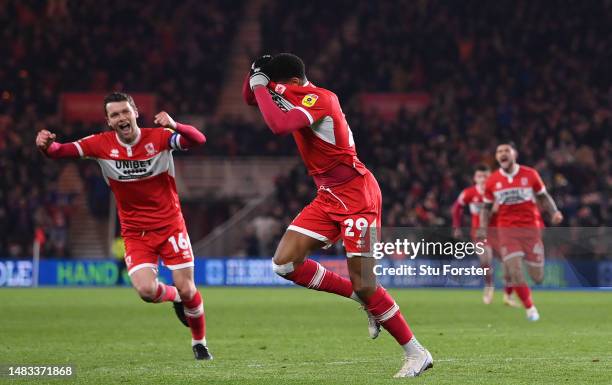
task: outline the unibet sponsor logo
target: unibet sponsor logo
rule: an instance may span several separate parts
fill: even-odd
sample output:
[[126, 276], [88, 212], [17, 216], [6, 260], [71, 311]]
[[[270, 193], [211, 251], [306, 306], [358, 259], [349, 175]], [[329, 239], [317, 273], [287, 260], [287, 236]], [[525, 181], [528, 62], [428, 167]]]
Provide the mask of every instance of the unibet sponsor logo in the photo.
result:
[[119, 176], [119, 179], [123, 180], [132, 179], [136, 179], [146, 177], [152, 175], [152, 171], [148, 171], [148, 169], [152, 164], [152, 160], [119, 160], [115, 161], [115, 168], [121, 171], [123, 175]]
[[307, 94], [302, 100], [302, 105], [306, 106], [307, 107], [312, 107], [316, 102], [318, 98], [318, 95], [312, 94]]
[[503, 204], [516, 204], [521, 203], [532, 200], [533, 195], [531, 188], [512, 188], [493, 192], [499, 202]]

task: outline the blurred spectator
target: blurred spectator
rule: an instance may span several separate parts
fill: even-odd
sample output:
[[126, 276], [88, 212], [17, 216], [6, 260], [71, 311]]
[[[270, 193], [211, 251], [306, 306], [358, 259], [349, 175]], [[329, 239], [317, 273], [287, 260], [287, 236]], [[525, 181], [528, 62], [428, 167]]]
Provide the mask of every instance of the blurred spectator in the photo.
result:
[[[173, 114], [209, 114], [214, 111], [226, 64], [228, 43], [231, 39], [242, 7], [240, 1], [211, 0], [204, 3], [194, 0], [140, 3], [111, 0], [102, 4], [94, 0], [73, 1], [61, 0], [34, 1], [0, 0], [0, 22], [3, 26], [0, 39], [0, 129], [0, 256], [25, 257], [30, 256], [35, 222], [43, 228], [49, 238], [42, 255], [67, 256], [69, 212], [65, 203], [48, 197], [56, 193], [50, 183], [58, 178], [63, 162], [47, 162], [35, 149], [33, 143], [36, 132], [44, 127], [56, 132], [60, 141], [71, 141], [98, 131], [99, 127], [62, 124], [58, 109], [61, 92], [86, 91], [109, 92], [113, 90], [156, 92], [162, 102], [160, 106]], [[93, 214], [99, 217], [108, 216], [108, 189], [103, 186], [98, 170], [85, 167], [84, 177], [87, 187], [88, 203]]]

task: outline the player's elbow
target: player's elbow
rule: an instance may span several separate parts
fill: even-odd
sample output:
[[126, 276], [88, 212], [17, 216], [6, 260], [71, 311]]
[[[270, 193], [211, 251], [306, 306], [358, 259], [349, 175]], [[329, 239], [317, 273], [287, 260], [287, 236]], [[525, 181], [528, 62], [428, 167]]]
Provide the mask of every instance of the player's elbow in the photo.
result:
[[278, 123], [279, 122], [271, 121], [269, 123], [268, 121], [268, 126], [274, 135], [282, 136], [283, 135], [287, 134], [288, 132], [283, 125]]
[[194, 147], [195, 146], [201, 146], [205, 144], [207, 140], [206, 136], [204, 134], [200, 133], [200, 135], [197, 135], [193, 140]]

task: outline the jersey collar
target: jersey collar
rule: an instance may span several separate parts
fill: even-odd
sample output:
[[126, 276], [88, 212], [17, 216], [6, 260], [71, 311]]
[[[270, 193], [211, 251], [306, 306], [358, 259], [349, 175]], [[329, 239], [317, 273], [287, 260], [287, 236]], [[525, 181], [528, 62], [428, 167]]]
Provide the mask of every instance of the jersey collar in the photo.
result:
[[122, 146], [129, 149], [130, 148], [136, 145], [137, 145], [141, 138], [142, 134], [142, 131], [139, 127], [139, 131], [137, 136], [134, 141], [130, 144], [128, 144], [122, 141], [116, 132], [115, 131], [115, 136], [118, 143]]
[[501, 167], [500, 169], [500, 173], [507, 178], [511, 179], [515, 176], [516, 176], [519, 171], [520, 167], [518, 163], [515, 163], [514, 168], [510, 173], [506, 173]]

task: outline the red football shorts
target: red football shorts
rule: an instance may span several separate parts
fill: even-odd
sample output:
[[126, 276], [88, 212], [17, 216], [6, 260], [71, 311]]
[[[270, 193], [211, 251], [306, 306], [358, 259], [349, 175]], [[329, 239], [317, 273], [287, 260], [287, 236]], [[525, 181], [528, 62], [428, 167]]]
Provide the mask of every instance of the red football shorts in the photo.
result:
[[[498, 241], [497, 228], [495, 227], [488, 227], [486, 240], [484, 241], [485, 245], [490, 251], [494, 257], [500, 257], [499, 240]], [[476, 237], [476, 229], [472, 229], [471, 234], [473, 243], [480, 242], [484, 242]]]
[[321, 186], [318, 191], [316, 198], [295, 217], [288, 229], [301, 233], [330, 245], [342, 238], [348, 257], [358, 256], [373, 257], [372, 246], [380, 237], [382, 202], [382, 197], [380, 189], [376, 180], [370, 172], [362, 176], [358, 176], [343, 185], [328, 188]]
[[543, 266], [545, 258], [544, 253], [544, 247], [541, 238], [541, 230], [538, 228], [497, 228], [500, 253], [502, 261], [517, 257], [523, 257], [526, 264], [534, 266]]
[[182, 219], [174, 224], [158, 229], [147, 231], [124, 230], [123, 235], [126, 249], [125, 260], [129, 275], [140, 269], [147, 267], [157, 269], [159, 257], [170, 270], [175, 270], [194, 266], [194, 258], [192, 249], [184, 221]]

